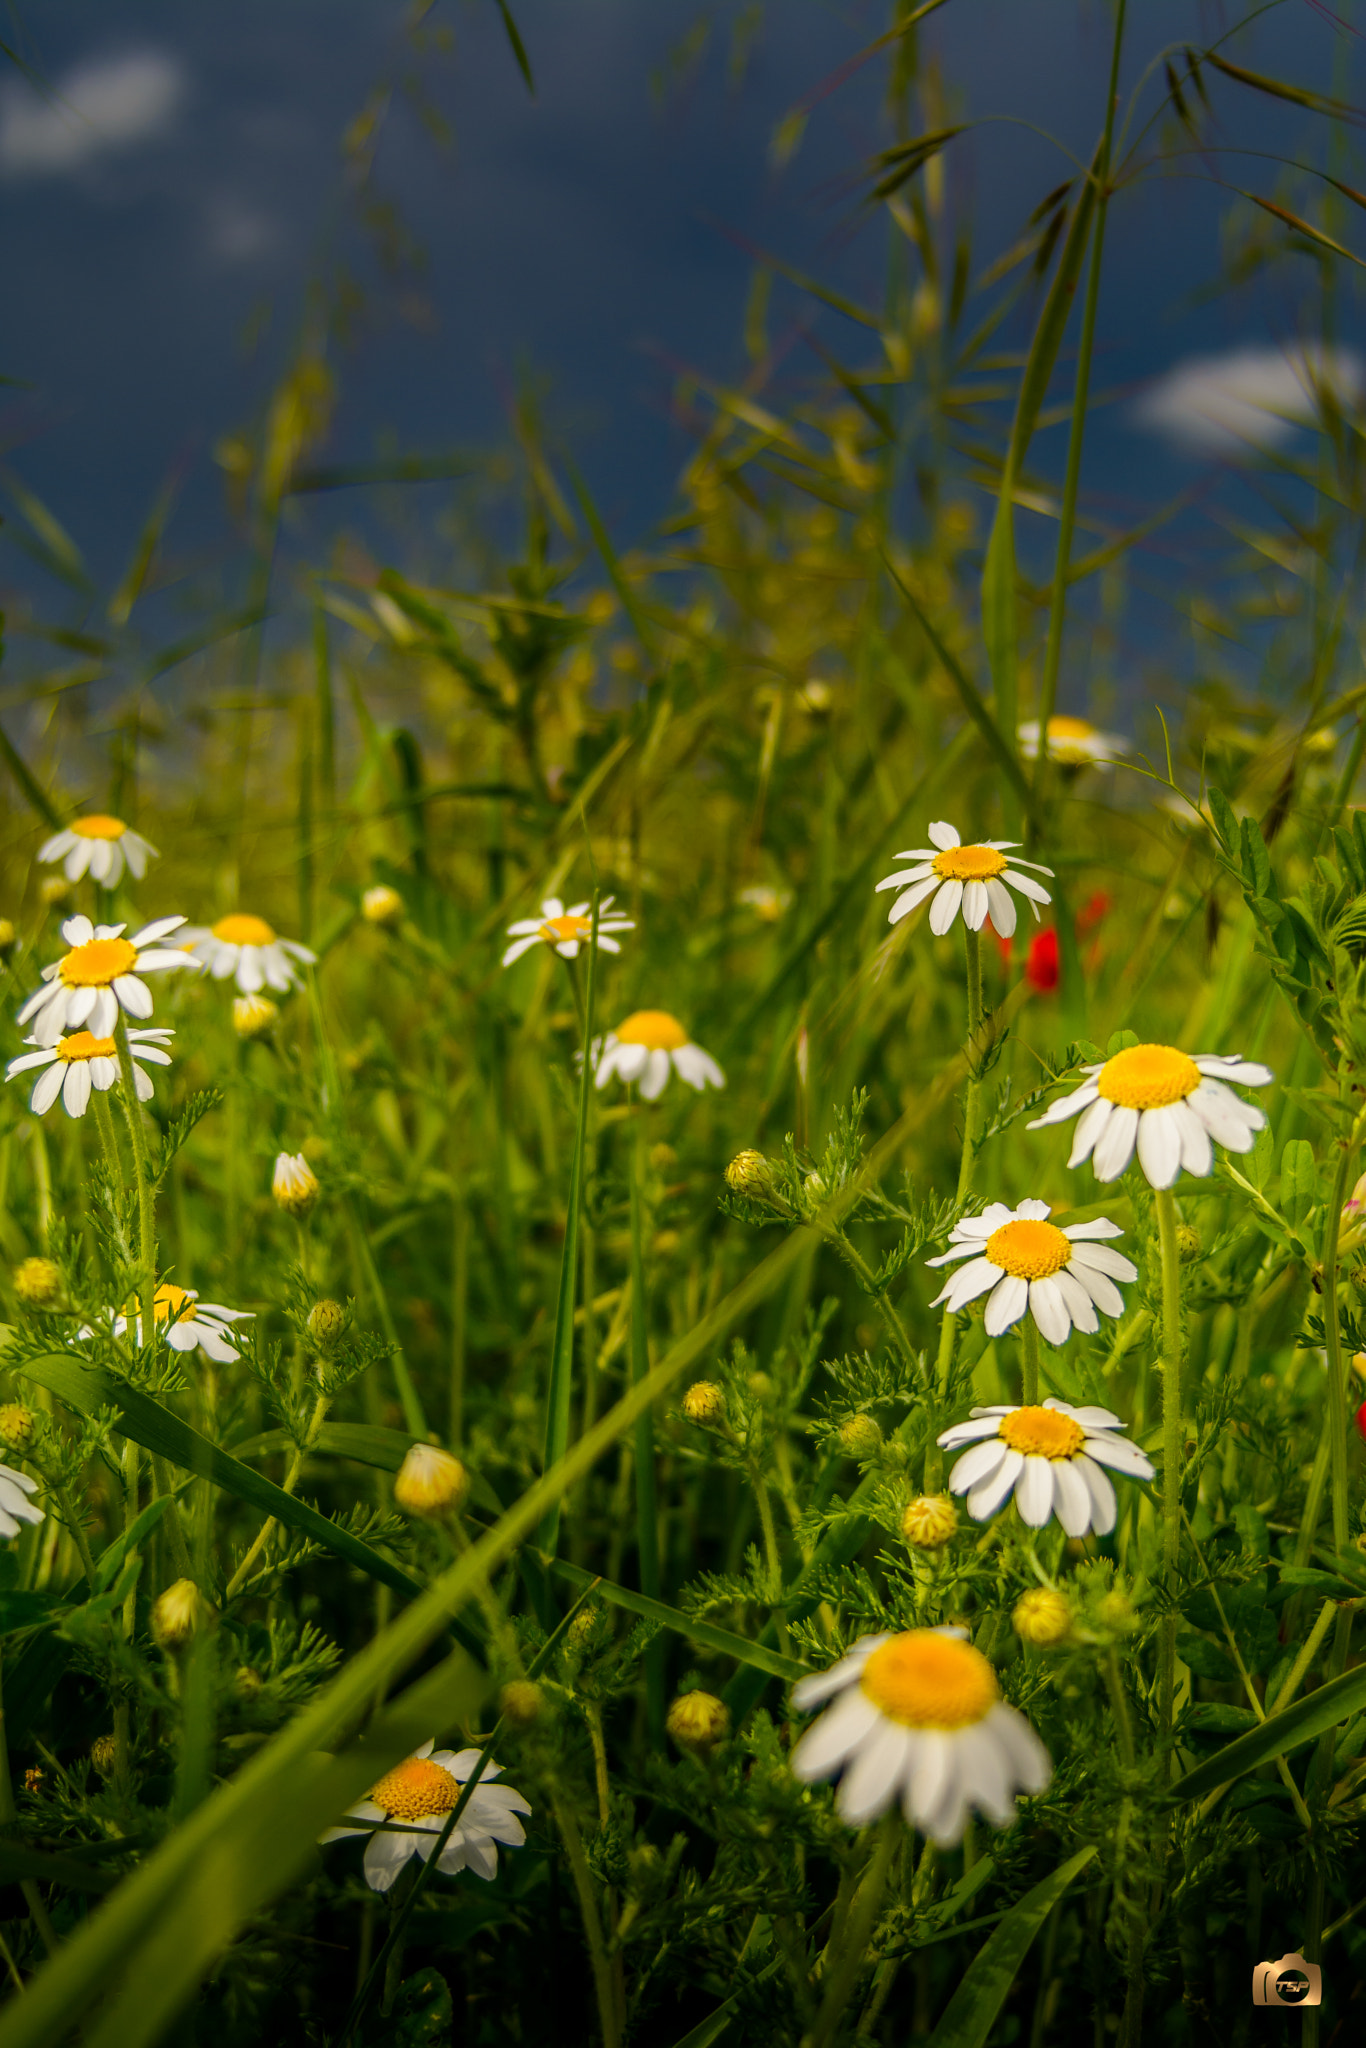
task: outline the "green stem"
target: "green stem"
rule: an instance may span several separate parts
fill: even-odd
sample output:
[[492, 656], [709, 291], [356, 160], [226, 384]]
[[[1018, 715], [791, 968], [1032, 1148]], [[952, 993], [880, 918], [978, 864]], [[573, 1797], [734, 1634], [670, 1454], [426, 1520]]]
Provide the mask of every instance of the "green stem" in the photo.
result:
[[597, 1902], [578, 1825], [569, 1806], [552, 1791], [550, 1799], [551, 1810], [563, 1842], [578, 1900], [589, 1951], [604, 2048], [617, 2048], [621, 2038], [611, 1968], [608, 1960]]
[[[631, 1294], [631, 1381], [638, 1385], [648, 1374], [648, 1307], [644, 1263], [644, 1231], [645, 1132], [643, 1110], [636, 1107], [630, 1154]], [[635, 1432], [635, 1466], [638, 1567], [642, 1592], [652, 1598], [659, 1598], [658, 1511], [653, 1416], [647, 1408], [637, 1420]], [[645, 1654], [648, 1723], [652, 1741], [662, 1749], [664, 1736], [664, 1643], [658, 1637], [648, 1647]]]
[[[303, 1443], [295, 1446], [282, 1489], [287, 1494], [292, 1494], [308, 1451], [315, 1442], [329, 1405], [328, 1397], [319, 1392]], [[225, 1606], [235, 1597], [245, 1583], [256, 1560], [261, 1553], [276, 1523], [272, 1516], [267, 1518], [229, 1582], [224, 1594]]]
[[823, 1234], [850, 1266], [864, 1290], [876, 1303], [910, 1375], [923, 1377], [923, 1370], [908, 1333], [886, 1290], [843, 1230], [838, 1227], [830, 1227]]
[[1022, 1382], [1022, 1399], [1024, 1406], [1038, 1405], [1040, 1360], [1038, 1329], [1027, 1308], [1022, 1323], [1023, 1357]]
[[1175, 1599], [1181, 1525], [1181, 1491], [1184, 1444], [1181, 1408], [1182, 1353], [1179, 1262], [1176, 1204], [1170, 1189], [1154, 1190], [1160, 1252], [1162, 1309], [1161, 1387], [1163, 1440], [1162, 1508], [1164, 1577], [1172, 1605], [1162, 1624], [1159, 1652], [1159, 1709], [1161, 1734], [1165, 1744], [1164, 1776], [1170, 1773], [1170, 1741], [1174, 1712], [1177, 1613]]
[[[970, 1065], [965, 1098], [962, 1150], [956, 1196], [960, 1203], [966, 1198], [975, 1159], [981, 1088], [980, 1080], [971, 1070], [975, 1045], [983, 1015], [980, 935], [963, 924], [967, 978], [967, 1032], [965, 1050]], [[933, 1407], [935, 1424], [947, 1401], [958, 1317], [946, 1311], [943, 1319], [935, 1371]], [[924, 1491], [930, 1495], [942, 1490], [944, 1456], [935, 1441], [936, 1427], [932, 1426], [927, 1437], [924, 1480]]]
[[390, 1351], [390, 1364], [406, 1427], [412, 1437], [425, 1441], [429, 1433], [424, 1411], [408, 1369], [386, 1294], [363, 1225], [346, 1199], [342, 1198], [341, 1206], [348, 1228], [356, 1260], [362, 1271]]
[[814, 2025], [803, 2041], [802, 2048], [820, 2048], [833, 2037], [863, 1969], [868, 1945], [875, 1926], [900, 1825], [899, 1815], [894, 1807], [881, 1821], [872, 1855], [862, 1881], [850, 1907], [835, 1967]]

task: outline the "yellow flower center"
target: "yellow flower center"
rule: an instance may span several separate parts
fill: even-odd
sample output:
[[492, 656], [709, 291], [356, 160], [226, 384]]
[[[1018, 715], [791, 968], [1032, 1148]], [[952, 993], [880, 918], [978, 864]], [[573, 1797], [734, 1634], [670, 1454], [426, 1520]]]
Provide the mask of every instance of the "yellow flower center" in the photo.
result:
[[1008, 867], [1006, 856], [1000, 852], [982, 845], [966, 845], [943, 850], [935, 855], [932, 864], [935, 873], [942, 878], [969, 881], [984, 881], [1000, 876]]
[[121, 837], [127, 829], [122, 821], [109, 815], [93, 814], [71, 822], [69, 829], [78, 836], [91, 839], [113, 840]]
[[894, 1636], [870, 1654], [859, 1682], [867, 1697], [890, 1719], [909, 1726], [949, 1729], [971, 1725], [983, 1719], [1000, 1697], [995, 1675], [986, 1657], [968, 1643], [930, 1630], [919, 1629]]
[[1022, 1219], [1007, 1223], [992, 1233], [986, 1243], [985, 1256], [1009, 1275], [1035, 1281], [1053, 1275], [1069, 1263], [1072, 1250], [1070, 1241], [1061, 1229], [1044, 1220]]
[[245, 913], [231, 913], [218, 920], [212, 927], [212, 935], [225, 943], [240, 946], [264, 947], [272, 944], [277, 936], [274, 929], [261, 918]]
[[1187, 1097], [1201, 1084], [1202, 1076], [1194, 1061], [1186, 1054], [1174, 1048], [1158, 1045], [1138, 1045], [1122, 1051], [1106, 1062], [1096, 1082], [1101, 1096], [1121, 1106], [1144, 1110], [1170, 1105]]
[[[155, 1292], [153, 1304], [154, 1323], [158, 1324], [187, 1321], [193, 1317], [197, 1304], [197, 1297], [172, 1283], [163, 1283]], [[141, 1300], [134, 1295], [125, 1305], [124, 1314], [130, 1316], [141, 1316]]]
[[620, 1043], [643, 1045], [651, 1050], [673, 1051], [688, 1044], [688, 1036], [682, 1025], [670, 1014], [659, 1011], [641, 1011], [631, 1015], [618, 1026], [615, 1035]]
[[369, 1796], [388, 1816], [415, 1822], [427, 1816], [448, 1813], [455, 1807], [462, 1789], [458, 1780], [447, 1770], [427, 1759], [410, 1758], [385, 1775], [371, 1790]]
[[591, 933], [591, 919], [566, 914], [542, 923], [537, 936], [549, 944], [555, 945], [570, 940], [589, 937]]
[[1050, 742], [1057, 740], [1089, 740], [1095, 736], [1095, 729], [1085, 720], [1073, 716], [1057, 715], [1048, 719], [1047, 732]]
[[1029, 1456], [1041, 1456], [1054, 1460], [1070, 1459], [1083, 1447], [1086, 1432], [1075, 1420], [1056, 1411], [1039, 1406], [1024, 1406], [1002, 1419], [998, 1436], [1011, 1448]]
[[68, 987], [104, 987], [136, 968], [137, 950], [128, 940], [119, 937], [110, 939], [94, 939], [71, 950], [60, 964], [60, 978]]
[[59, 1039], [56, 1049], [57, 1057], [67, 1062], [90, 1060], [97, 1057], [113, 1058], [117, 1056], [116, 1041], [112, 1038], [96, 1038], [88, 1031], [83, 1030], [66, 1035]]

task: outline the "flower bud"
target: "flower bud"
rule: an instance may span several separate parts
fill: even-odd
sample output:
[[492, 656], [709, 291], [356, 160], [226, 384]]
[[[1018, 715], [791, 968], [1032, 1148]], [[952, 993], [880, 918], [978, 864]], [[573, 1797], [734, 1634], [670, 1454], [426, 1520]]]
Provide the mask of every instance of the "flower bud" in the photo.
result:
[[275, 1201], [286, 1213], [301, 1219], [309, 1214], [317, 1201], [320, 1190], [317, 1178], [303, 1154], [292, 1155], [283, 1152], [277, 1156], [272, 1183], [272, 1193]]
[[727, 1410], [725, 1392], [715, 1383], [703, 1380], [695, 1383], [686, 1391], [682, 1401], [682, 1412], [686, 1419], [701, 1427], [718, 1428], [725, 1424]]
[[1351, 1364], [1354, 1370], [1366, 1379], [1366, 1352], [1357, 1352], [1352, 1355]]
[[883, 1444], [882, 1432], [875, 1418], [861, 1411], [846, 1418], [839, 1430], [839, 1443], [842, 1453], [849, 1458], [862, 1461], [872, 1458]]
[[1179, 1222], [1176, 1232], [1176, 1240], [1178, 1256], [1181, 1263], [1189, 1263], [1200, 1257], [1203, 1247], [1199, 1233], [1193, 1226]]
[[195, 1637], [214, 1627], [218, 1618], [217, 1611], [205, 1598], [191, 1579], [183, 1578], [170, 1585], [154, 1602], [151, 1613], [151, 1625], [154, 1638], [162, 1649], [173, 1651], [185, 1647]]
[[237, 1670], [234, 1677], [234, 1690], [238, 1699], [247, 1703], [254, 1701], [263, 1690], [263, 1681], [259, 1673], [250, 1665], [242, 1665]]
[[503, 1685], [499, 1695], [499, 1709], [501, 1717], [516, 1727], [526, 1727], [537, 1721], [545, 1701], [541, 1687], [531, 1680], [515, 1680]]
[[380, 926], [391, 926], [400, 922], [404, 914], [404, 902], [399, 893], [389, 885], [377, 884], [365, 890], [361, 898], [361, 910], [363, 918], [367, 921]]
[[42, 903], [50, 908], [64, 904], [72, 895], [72, 885], [61, 875], [44, 877], [39, 887], [39, 896]]
[[696, 1756], [704, 1756], [730, 1733], [730, 1713], [722, 1700], [703, 1691], [696, 1690], [676, 1697], [670, 1708], [666, 1720], [666, 1730], [679, 1747]]
[[333, 1349], [347, 1329], [350, 1319], [347, 1309], [332, 1298], [323, 1298], [316, 1302], [308, 1317], [306, 1326], [309, 1335], [320, 1351], [326, 1352]]
[[946, 1545], [956, 1533], [958, 1525], [957, 1510], [950, 1496], [920, 1496], [909, 1502], [902, 1516], [902, 1536], [910, 1547], [922, 1550], [936, 1550]]
[[1054, 1647], [1066, 1640], [1071, 1630], [1074, 1616], [1070, 1605], [1061, 1593], [1046, 1587], [1038, 1587], [1025, 1592], [1014, 1606], [1012, 1621], [1015, 1631], [1026, 1642], [1043, 1648]]
[[91, 1764], [99, 1776], [106, 1779], [113, 1774], [116, 1765], [117, 1753], [116, 1737], [110, 1732], [96, 1738], [92, 1744], [89, 1754]]
[[768, 1161], [761, 1152], [748, 1148], [736, 1155], [725, 1169], [724, 1178], [732, 1192], [760, 1199], [772, 1189], [772, 1179]]
[[1118, 1587], [1108, 1592], [1099, 1602], [1095, 1611], [1098, 1622], [1104, 1627], [1116, 1633], [1128, 1633], [1138, 1626], [1138, 1615], [1127, 1593]]
[[0, 956], [7, 955], [14, 945], [16, 940], [16, 930], [12, 921], [7, 918], [0, 918]]
[[462, 1463], [438, 1445], [412, 1443], [395, 1478], [394, 1499], [399, 1508], [411, 1516], [426, 1519], [440, 1519], [459, 1512], [468, 1493], [468, 1476]]
[[231, 1008], [232, 1022], [237, 1035], [245, 1041], [263, 1036], [271, 1030], [279, 1015], [278, 1005], [269, 998], [257, 993], [253, 993], [234, 998]]
[[45, 1257], [31, 1257], [22, 1261], [14, 1270], [13, 1278], [16, 1294], [23, 1305], [33, 1308], [51, 1307], [57, 1300], [61, 1291], [61, 1276], [55, 1262]]
[[573, 1615], [566, 1632], [568, 1643], [579, 1648], [595, 1633], [601, 1609], [593, 1602], [582, 1607]]
[[36, 1425], [36, 1416], [31, 1409], [19, 1403], [8, 1403], [0, 1406], [0, 1442], [13, 1452], [22, 1452], [31, 1443]]

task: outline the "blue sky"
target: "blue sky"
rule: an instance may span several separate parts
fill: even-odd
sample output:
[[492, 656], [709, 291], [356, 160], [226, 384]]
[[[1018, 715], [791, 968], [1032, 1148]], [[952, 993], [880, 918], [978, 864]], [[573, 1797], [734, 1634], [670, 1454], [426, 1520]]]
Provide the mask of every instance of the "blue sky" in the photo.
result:
[[[816, 101], [801, 148], [780, 173], [768, 149], [777, 122], [887, 24], [885, 6], [767, 0], [742, 84], [728, 82], [737, 0], [515, 0], [538, 85], [532, 100], [516, 71], [493, 0], [438, 5], [427, 25], [452, 37], [421, 59], [422, 87], [451, 129], [441, 147], [397, 88], [380, 134], [375, 174], [424, 252], [419, 274], [386, 280], [353, 226], [337, 138], [375, 88], [414, 69], [398, 7], [376, 0], [234, 0], [234, 6], [48, 0], [11, 16], [8, 34], [44, 81], [46, 99], [9, 75], [0, 94], [0, 174], [8, 284], [0, 347], [3, 460], [68, 528], [102, 583], [119, 574], [156, 491], [174, 474], [180, 493], [171, 547], [186, 564], [228, 567], [233, 550], [213, 444], [259, 409], [297, 331], [307, 281], [328, 256], [346, 261], [368, 301], [354, 345], [337, 362], [343, 386], [327, 457], [363, 462], [388, 440], [407, 450], [488, 450], [507, 440], [508, 399], [521, 367], [545, 382], [547, 417], [581, 462], [620, 541], [642, 539], [665, 512], [689, 443], [670, 411], [677, 369], [736, 376], [754, 244], [856, 295], [876, 297], [886, 261], [883, 227], [859, 214], [851, 181], [884, 134], [880, 66], [871, 64]], [[1008, 245], [1036, 200], [1069, 172], [1065, 154], [1021, 122], [1052, 129], [1065, 149], [1088, 153], [1098, 126], [1109, 46], [1110, 0], [950, 0], [923, 31], [957, 117], [982, 121], [949, 156], [950, 205], [972, 222], [979, 262]], [[1272, 163], [1189, 158], [1115, 200], [1098, 341], [1097, 382], [1129, 394], [1191, 356], [1294, 337], [1303, 312], [1309, 266], [1292, 264], [1232, 295], [1204, 296], [1218, 269], [1229, 196], [1221, 176], [1272, 190]], [[1139, 424], [1129, 399], [1097, 414], [1087, 445], [1087, 491], [1106, 516], [1128, 517], [1202, 477], [1198, 461]], [[1357, 71], [1359, 45], [1317, 0], [1279, 0], [1228, 46], [1240, 61], [1328, 89], [1336, 60]], [[1249, 13], [1209, 0], [1142, 0], [1132, 5], [1126, 88], [1163, 40], [1207, 42]], [[1309, 120], [1224, 86], [1216, 99], [1227, 144], [1261, 150], [1322, 147]], [[651, 85], [702, 18], [712, 26], [704, 54], [662, 93]], [[56, 599], [21, 556], [4, 550], [0, 583]], [[862, 356], [865, 339], [826, 312], [816, 330], [828, 345]], [[773, 327], [810, 315], [809, 304], [779, 285]], [[351, 493], [316, 514], [322, 525], [361, 515]]]

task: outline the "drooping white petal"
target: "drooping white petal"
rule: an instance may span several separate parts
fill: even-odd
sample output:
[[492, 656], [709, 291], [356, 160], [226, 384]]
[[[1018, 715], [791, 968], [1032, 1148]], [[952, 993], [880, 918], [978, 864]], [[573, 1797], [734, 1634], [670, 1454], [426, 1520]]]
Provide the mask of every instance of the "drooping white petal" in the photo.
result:
[[371, 1834], [363, 1859], [364, 1872], [371, 1889], [381, 1893], [387, 1892], [414, 1851], [416, 1836], [399, 1831], [376, 1831]]
[[1108, 1276], [1074, 1258], [1070, 1267], [1076, 1283], [1102, 1312], [1113, 1317], [1121, 1317], [1124, 1307], [1123, 1297]]
[[1013, 1489], [1025, 1462], [1022, 1452], [1010, 1449], [993, 1476], [981, 1482], [967, 1494], [966, 1505], [970, 1516], [977, 1521], [987, 1520], [998, 1511]]
[[65, 1076], [64, 1062], [54, 1061], [39, 1077], [34, 1087], [30, 1100], [30, 1108], [36, 1114], [45, 1114], [61, 1093]]
[[1185, 1171], [1196, 1177], [1207, 1177], [1213, 1170], [1213, 1154], [1210, 1136], [1198, 1114], [1191, 1109], [1187, 1101], [1183, 1100], [1170, 1106], [1170, 1114], [1177, 1126], [1180, 1136], [1181, 1164]]
[[1127, 1438], [1088, 1429], [1083, 1448], [1085, 1454], [1097, 1462], [1125, 1475], [1143, 1480], [1150, 1480], [1154, 1475], [1154, 1467], [1142, 1449]]
[[952, 1489], [953, 1493], [962, 1493], [991, 1476], [996, 1470], [1007, 1453], [1008, 1447], [996, 1434], [989, 1439], [976, 1443], [959, 1458], [953, 1468]]
[[808, 1782], [830, 1774], [845, 1762], [881, 1718], [879, 1710], [856, 1683], [847, 1689], [803, 1735], [791, 1754], [791, 1768], [796, 1776]]
[[68, 1115], [74, 1118], [82, 1116], [87, 1108], [91, 1091], [91, 1079], [88, 1062], [79, 1059], [68, 1064], [62, 1091], [63, 1105]]
[[985, 884], [989, 903], [989, 912], [994, 930], [1003, 938], [1010, 938], [1015, 932], [1017, 919], [1015, 906], [1009, 891], [1000, 879], [993, 877]]
[[1028, 1304], [1029, 1292], [1028, 1281], [1018, 1276], [1006, 1275], [994, 1291], [986, 1307], [984, 1323], [987, 1335], [994, 1338], [1001, 1335], [1025, 1313]]
[[1223, 1083], [1216, 1080], [1204, 1080], [1186, 1099], [1191, 1110], [1200, 1118], [1215, 1141], [1229, 1150], [1241, 1153], [1250, 1150], [1254, 1141], [1254, 1131], [1263, 1127], [1266, 1118], [1257, 1110], [1259, 1122], [1251, 1126], [1247, 1117], [1254, 1106], [1242, 1103]]
[[963, 885], [961, 881], [951, 878], [943, 882], [931, 906], [929, 917], [930, 929], [935, 936], [942, 936], [949, 930], [961, 904], [963, 893]]
[[962, 911], [964, 924], [971, 930], [980, 931], [986, 919], [990, 906], [990, 899], [984, 883], [979, 880], [969, 880], [964, 884]]
[[1015, 1505], [1022, 1519], [1031, 1527], [1043, 1527], [1052, 1515], [1054, 1500], [1053, 1465], [1049, 1459], [1036, 1455], [1025, 1455], [1023, 1469], [1015, 1489]]
[[1059, 1459], [1052, 1462], [1054, 1508], [1058, 1519], [1068, 1537], [1079, 1538], [1085, 1534], [1091, 1523], [1092, 1499], [1083, 1476], [1069, 1459]]
[[847, 1766], [836, 1796], [836, 1810], [849, 1825], [862, 1826], [885, 1811], [896, 1797], [912, 1748], [910, 1729], [890, 1719], [880, 1718]]
[[1043, 1278], [1029, 1282], [1029, 1309], [1040, 1332], [1051, 1344], [1060, 1345], [1066, 1341], [1071, 1325], [1066, 1301], [1052, 1279]]
[[1072, 1239], [1074, 1247], [1070, 1267], [1102, 1272], [1114, 1279], [1132, 1283], [1137, 1277], [1137, 1269], [1130, 1260], [1110, 1246], [1081, 1239], [1070, 1231], [1065, 1233]]
[[1102, 1139], [1115, 1107], [1107, 1098], [1097, 1097], [1083, 1113], [1075, 1131], [1067, 1164], [1070, 1169], [1082, 1164]]
[[998, 1702], [989, 1712], [984, 1722], [1008, 1756], [1019, 1788], [1030, 1795], [1043, 1791], [1052, 1779], [1052, 1764], [1044, 1745], [1021, 1713], [1004, 1702]]
[[1114, 1529], [1117, 1518], [1117, 1505], [1113, 1486], [1104, 1472], [1089, 1456], [1081, 1452], [1071, 1462], [1084, 1479], [1092, 1499], [1092, 1528], [1097, 1536], [1107, 1535]]
[[928, 880], [919, 882], [896, 899], [889, 912], [888, 921], [891, 925], [898, 923], [915, 909], [939, 887], [939, 877], [932, 875]]
[[1029, 875], [1019, 872], [1017, 865], [1013, 862], [1003, 879], [1015, 890], [1035, 904], [1050, 905], [1052, 900], [1049, 893]]
[[1140, 1166], [1152, 1187], [1165, 1190], [1173, 1185], [1181, 1171], [1181, 1133], [1179, 1125], [1166, 1106], [1146, 1110], [1140, 1114], [1137, 1138], [1137, 1149]]
[[1115, 1106], [1095, 1145], [1092, 1157], [1093, 1169], [1097, 1178], [1106, 1181], [1118, 1178], [1127, 1167], [1132, 1156], [1139, 1123], [1139, 1111], [1122, 1105]]
[[1038, 1117], [1027, 1124], [1026, 1129], [1031, 1130], [1048, 1127], [1067, 1120], [1094, 1102], [1099, 1092], [1093, 1083], [1087, 1083], [1071, 1094], [1058, 1099]]
[[951, 1313], [957, 1313], [959, 1309], [994, 1286], [1001, 1277], [1001, 1268], [985, 1257], [978, 1257], [957, 1268], [947, 1282], [940, 1299], [947, 1300]]
[[154, 1007], [152, 995], [144, 982], [136, 974], [125, 974], [116, 978], [112, 985], [112, 991], [123, 1009], [134, 1017], [148, 1017], [152, 1015]]
[[656, 1049], [649, 1052], [645, 1070], [639, 1082], [639, 1091], [643, 1100], [650, 1101], [657, 1099], [667, 1082], [670, 1071], [670, 1058], [667, 1052]]
[[1052, 1276], [1052, 1283], [1061, 1293], [1073, 1328], [1085, 1334], [1094, 1334], [1100, 1327], [1093, 1296], [1069, 1270], [1064, 1268]]

